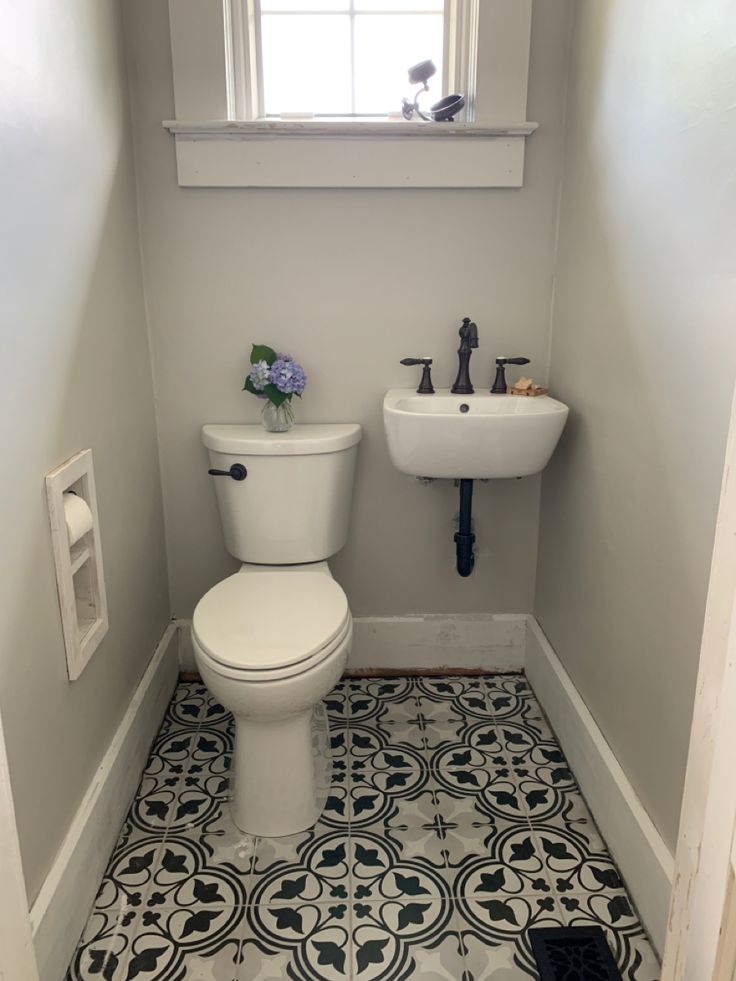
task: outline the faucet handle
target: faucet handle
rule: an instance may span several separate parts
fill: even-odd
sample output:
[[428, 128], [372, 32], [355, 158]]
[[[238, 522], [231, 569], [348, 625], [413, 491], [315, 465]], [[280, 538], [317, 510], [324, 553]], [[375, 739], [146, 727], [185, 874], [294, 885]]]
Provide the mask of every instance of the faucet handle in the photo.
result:
[[516, 357], [512, 358], [504, 357], [499, 357], [495, 358], [496, 374], [491, 390], [491, 394], [506, 394], [507, 390], [507, 384], [505, 376], [505, 372], [506, 366], [510, 364], [517, 365], [522, 365], [530, 363], [530, 359], [523, 357]]
[[495, 360], [496, 365], [504, 365], [509, 364], [518, 365], [522, 365], [530, 363], [530, 358], [520, 357], [509, 358], [503, 357], [497, 357]]
[[433, 359], [428, 357], [414, 358], [409, 357], [401, 360], [400, 364], [407, 366], [423, 365], [422, 377], [419, 386], [416, 390], [418, 394], [434, 394], [435, 390], [432, 383], [431, 376], [431, 366], [433, 363]]

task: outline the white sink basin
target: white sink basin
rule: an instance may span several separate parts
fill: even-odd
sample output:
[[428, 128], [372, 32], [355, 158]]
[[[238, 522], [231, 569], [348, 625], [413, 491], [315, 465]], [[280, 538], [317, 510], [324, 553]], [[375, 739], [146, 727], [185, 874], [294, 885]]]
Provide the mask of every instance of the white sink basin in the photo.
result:
[[562, 433], [569, 411], [566, 405], [548, 396], [528, 397], [482, 393], [466, 396], [450, 394], [449, 390], [438, 390], [432, 395], [418, 395], [413, 389], [392, 389], [385, 395], [383, 406], [384, 423], [391, 460], [400, 472], [421, 477], [478, 479], [521, 477], [537, 473], [546, 466]]

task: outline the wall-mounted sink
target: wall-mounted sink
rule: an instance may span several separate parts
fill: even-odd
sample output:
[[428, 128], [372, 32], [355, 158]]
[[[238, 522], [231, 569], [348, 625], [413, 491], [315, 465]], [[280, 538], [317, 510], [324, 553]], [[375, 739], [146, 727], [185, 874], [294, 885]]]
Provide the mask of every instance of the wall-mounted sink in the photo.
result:
[[569, 411], [566, 405], [548, 396], [526, 397], [480, 393], [467, 396], [450, 394], [449, 390], [437, 390], [433, 395], [419, 395], [412, 389], [392, 389], [384, 397], [383, 414], [389, 452], [393, 463], [401, 472], [422, 477], [475, 479], [523, 477], [539, 472], [546, 466], [562, 433]]

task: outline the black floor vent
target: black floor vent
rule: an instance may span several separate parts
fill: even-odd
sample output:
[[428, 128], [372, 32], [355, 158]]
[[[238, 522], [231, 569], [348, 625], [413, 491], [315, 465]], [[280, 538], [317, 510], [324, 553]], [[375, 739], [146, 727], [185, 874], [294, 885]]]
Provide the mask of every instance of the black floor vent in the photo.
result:
[[529, 929], [529, 938], [540, 976], [540, 981], [623, 981], [607, 943], [603, 930], [596, 926], [575, 927], [556, 927]]

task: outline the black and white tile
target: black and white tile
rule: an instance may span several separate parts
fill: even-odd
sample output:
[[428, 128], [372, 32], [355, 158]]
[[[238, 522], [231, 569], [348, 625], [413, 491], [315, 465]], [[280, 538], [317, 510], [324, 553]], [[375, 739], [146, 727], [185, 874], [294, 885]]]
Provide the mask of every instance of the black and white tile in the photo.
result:
[[513, 981], [537, 977], [526, 931], [532, 926], [601, 925], [626, 981], [657, 981], [659, 967], [623, 885], [556, 741], [523, 674], [479, 677], [346, 679], [325, 699], [333, 754], [333, 782], [326, 809], [314, 829], [284, 839], [253, 838], [236, 828], [229, 813], [233, 720], [199, 683], [180, 683], [171, 702], [66, 980], [135, 981], [270, 981], [335, 981], [339, 979], [451, 981]]

